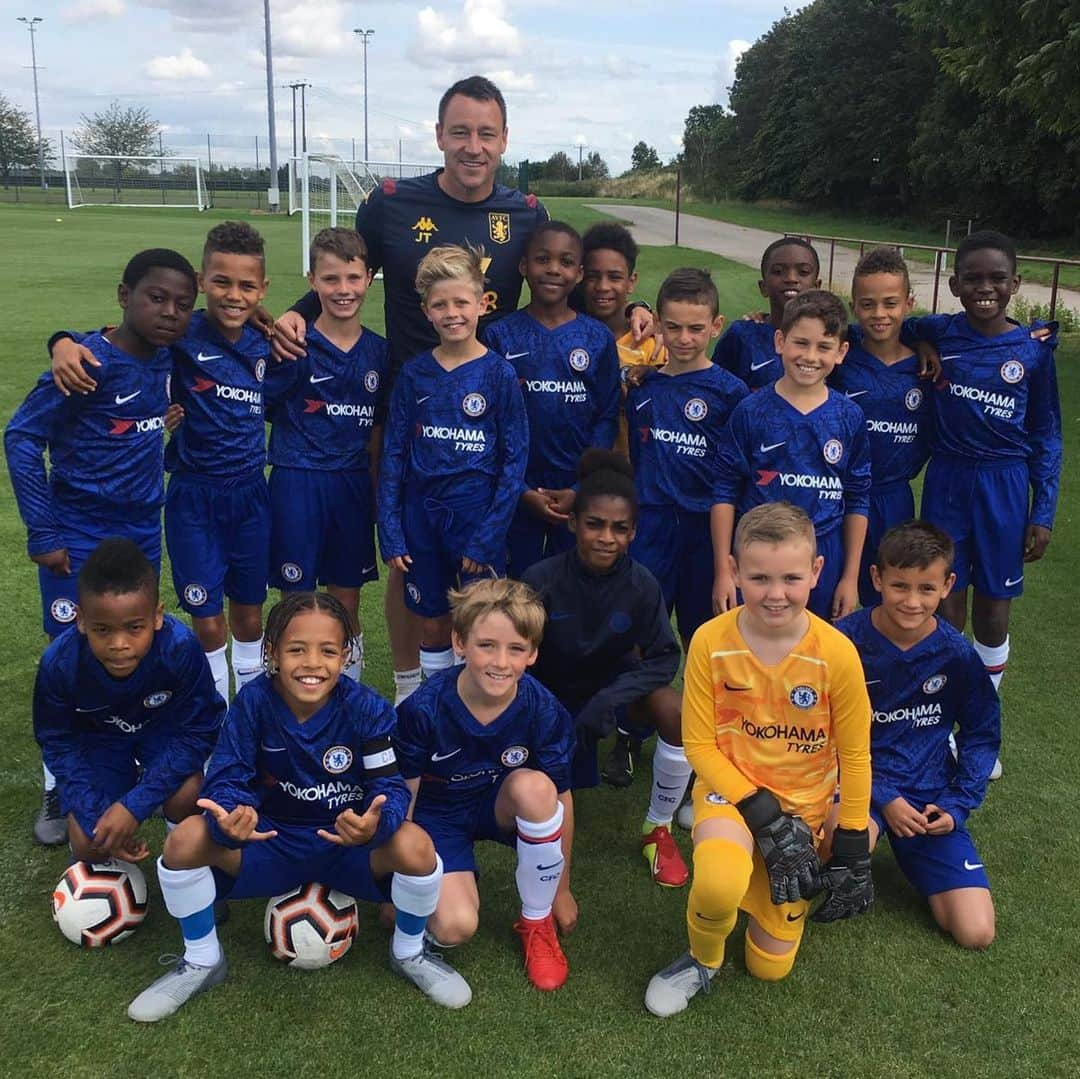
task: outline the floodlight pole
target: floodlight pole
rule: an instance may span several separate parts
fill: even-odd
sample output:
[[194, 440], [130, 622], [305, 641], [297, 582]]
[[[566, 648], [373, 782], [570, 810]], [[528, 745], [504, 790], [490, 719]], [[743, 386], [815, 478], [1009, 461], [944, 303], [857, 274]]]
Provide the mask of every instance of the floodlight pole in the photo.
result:
[[36, 122], [38, 149], [38, 159], [41, 189], [46, 190], [44, 155], [44, 146], [42, 138], [36, 56], [35, 37], [36, 25], [44, 20], [37, 16], [29, 18], [25, 17], [18, 17], [18, 21], [25, 23], [30, 33]]
[[367, 51], [369, 37], [376, 32], [372, 29], [354, 29], [354, 33], [361, 38], [363, 46], [363, 66], [364, 108], [364, 159], [366, 164], [369, 159], [368, 132], [368, 74]]
[[268, 190], [268, 207], [273, 212], [278, 211], [280, 202], [280, 192], [278, 184], [278, 173], [275, 106], [273, 76], [271, 34], [270, 0], [264, 0], [265, 51], [267, 90], [270, 167], [270, 182]]

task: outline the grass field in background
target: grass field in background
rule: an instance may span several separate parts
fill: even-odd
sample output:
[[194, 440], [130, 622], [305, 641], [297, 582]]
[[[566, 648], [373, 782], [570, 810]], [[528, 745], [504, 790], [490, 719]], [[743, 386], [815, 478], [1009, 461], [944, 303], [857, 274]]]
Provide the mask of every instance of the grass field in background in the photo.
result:
[[[361, 937], [347, 958], [324, 972], [293, 972], [272, 960], [262, 940], [262, 901], [237, 902], [221, 936], [231, 965], [228, 981], [156, 1027], [137, 1027], [124, 1016], [128, 1001], [161, 972], [157, 957], [180, 946], [148, 863], [151, 914], [133, 939], [101, 953], [81, 952], [60, 936], [49, 916], [49, 895], [66, 862], [65, 852], [34, 847], [29, 828], [39, 800], [40, 766], [30, 724], [30, 692], [42, 644], [36, 579], [8, 480], [0, 480], [0, 581], [6, 615], [0, 659], [0, 742], [7, 746], [0, 769], [0, 924], [2, 931], [0, 1073], [22, 1076], [470, 1076], [554, 1077], [637, 1076], [946, 1077], [1075, 1076], [1080, 1068], [1080, 977], [1077, 970], [1076, 896], [1080, 885], [1074, 677], [1080, 596], [1074, 564], [1080, 545], [1080, 485], [1073, 464], [1080, 419], [1080, 338], [1073, 336], [1057, 350], [1067, 454], [1057, 525], [1046, 561], [1030, 570], [1012, 625], [1013, 659], [1004, 683], [1005, 774], [971, 824], [998, 906], [998, 939], [985, 955], [966, 954], [941, 938], [884, 847], [874, 860], [878, 901], [872, 913], [851, 923], [809, 928], [792, 977], [770, 986], [745, 975], [740, 929], [712, 993], [680, 1017], [661, 1022], [646, 1014], [641, 1000], [649, 977], [685, 949], [685, 892], [651, 885], [634, 841], [648, 800], [647, 767], [628, 791], [592, 790], [578, 797], [573, 883], [581, 908], [580, 928], [566, 943], [570, 980], [557, 994], [541, 995], [527, 984], [510, 924], [516, 912], [512, 851], [482, 846], [481, 929], [476, 941], [448, 955], [474, 988], [474, 1002], [460, 1014], [442, 1011], [388, 971], [388, 940], [370, 907], [361, 909]], [[126, 259], [139, 248], [171, 245], [196, 260], [206, 229], [227, 214], [164, 210], [80, 210], [0, 205], [0, 283], [6, 344], [0, 398], [4, 424], [46, 364], [44, 340], [57, 327], [95, 327], [116, 318], [115, 287]], [[700, 252], [644, 247], [639, 292], [651, 299], [668, 269], [685, 263], [711, 266], [729, 319], [759, 305], [755, 271]], [[271, 308], [281, 311], [299, 295], [299, 220], [251, 216], [268, 241]], [[364, 590], [369, 681], [384, 693], [391, 688], [380, 584]], [[583, 227], [600, 217], [571, 200], [550, 200], [552, 213]], [[381, 284], [375, 283], [367, 303], [366, 322], [382, 329]], [[145, 829], [155, 850], [160, 848], [160, 821]], [[165, 585], [166, 606], [178, 612], [171, 586]]]

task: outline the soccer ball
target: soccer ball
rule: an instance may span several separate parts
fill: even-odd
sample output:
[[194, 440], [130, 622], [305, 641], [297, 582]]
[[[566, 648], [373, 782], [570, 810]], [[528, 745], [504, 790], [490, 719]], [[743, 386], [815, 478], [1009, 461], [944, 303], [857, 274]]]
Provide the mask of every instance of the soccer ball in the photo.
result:
[[86, 948], [96, 948], [120, 942], [130, 936], [147, 915], [147, 889], [145, 877], [137, 865], [116, 859], [102, 862], [77, 862], [68, 867], [52, 894], [51, 900], [53, 919], [67, 939]]
[[266, 907], [264, 919], [264, 935], [274, 957], [296, 968], [310, 970], [322, 968], [341, 958], [350, 948], [358, 933], [358, 916], [355, 902], [352, 897], [318, 883], [310, 883], [270, 899]]

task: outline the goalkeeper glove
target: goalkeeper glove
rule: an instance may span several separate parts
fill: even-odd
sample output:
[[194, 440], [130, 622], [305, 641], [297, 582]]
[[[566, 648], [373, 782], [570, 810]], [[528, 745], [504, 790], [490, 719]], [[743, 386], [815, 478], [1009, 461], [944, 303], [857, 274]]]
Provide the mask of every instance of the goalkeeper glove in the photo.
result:
[[874, 896], [868, 830], [838, 829], [834, 834], [832, 856], [822, 872], [821, 883], [827, 894], [826, 900], [812, 916], [814, 922], [827, 923], [864, 913], [872, 907]]
[[768, 874], [772, 902], [777, 905], [809, 898], [820, 891], [818, 876], [820, 864], [814, 848], [813, 834], [801, 818], [783, 813], [776, 796], [764, 788], [736, 803], [763, 859]]

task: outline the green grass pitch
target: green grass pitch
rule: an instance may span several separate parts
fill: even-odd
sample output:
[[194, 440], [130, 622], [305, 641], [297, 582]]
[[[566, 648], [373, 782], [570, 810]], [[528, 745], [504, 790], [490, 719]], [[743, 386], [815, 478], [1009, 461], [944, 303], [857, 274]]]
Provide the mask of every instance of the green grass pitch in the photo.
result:
[[[154, 1028], [138, 1028], [124, 1017], [127, 1002], [161, 971], [156, 958], [181, 944], [148, 864], [151, 914], [130, 942], [98, 954], [74, 949], [51, 924], [48, 897], [66, 862], [66, 853], [35, 848], [28, 832], [39, 794], [40, 770], [28, 712], [35, 668], [42, 645], [35, 575], [8, 481], [0, 483], [0, 588], [5, 599], [0, 664], [0, 739], [6, 747], [0, 767], [0, 1004], [0, 1072], [13, 1075], [290, 1076], [746, 1076], [1073, 1076], [1080, 1067], [1080, 989], [1076, 923], [1078, 868], [1075, 671], [1079, 483], [1072, 470], [1080, 411], [1080, 340], [1073, 336], [1057, 350], [1067, 453], [1056, 531], [1046, 560], [1032, 569], [1012, 625], [1013, 659], [1004, 683], [1005, 773], [971, 827], [993, 881], [999, 937], [986, 955], [966, 954], [943, 939], [883, 848], [874, 859], [878, 901], [872, 913], [851, 923], [809, 928], [791, 978], [773, 986], [746, 977], [739, 929], [713, 993], [680, 1017], [664, 1022], [648, 1017], [641, 1002], [648, 977], [685, 949], [685, 893], [651, 885], [634, 843], [648, 795], [645, 774], [628, 791], [588, 791], [579, 798], [573, 885], [581, 906], [580, 929], [565, 943], [572, 974], [564, 990], [544, 996], [528, 987], [510, 925], [515, 913], [512, 853], [483, 849], [482, 924], [476, 941], [449, 956], [474, 987], [474, 1003], [459, 1014], [440, 1010], [388, 971], [386, 938], [370, 908], [362, 908], [360, 941], [339, 965], [310, 975], [273, 962], [262, 940], [262, 902], [238, 902], [221, 936], [232, 967], [227, 983]], [[205, 230], [225, 213], [0, 206], [2, 321], [6, 342], [0, 406], [4, 423], [46, 363], [44, 341], [53, 328], [98, 326], [116, 318], [115, 287], [126, 258], [142, 247], [170, 245], [197, 259]], [[729, 319], [760, 305], [753, 271], [696, 251], [644, 248], [639, 293], [650, 298], [667, 270], [684, 262], [711, 266]], [[271, 307], [283, 310], [300, 292], [298, 220], [252, 216], [268, 240]], [[369, 679], [384, 693], [391, 688], [379, 585], [364, 593]], [[550, 200], [553, 213], [583, 227], [600, 217], [571, 200]], [[372, 327], [382, 330], [381, 285], [374, 285], [366, 309]], [[159, 850], [160, 821], [145, 830]], [[177, 610], [171, 587], [164, 588], [167, 608]]]

